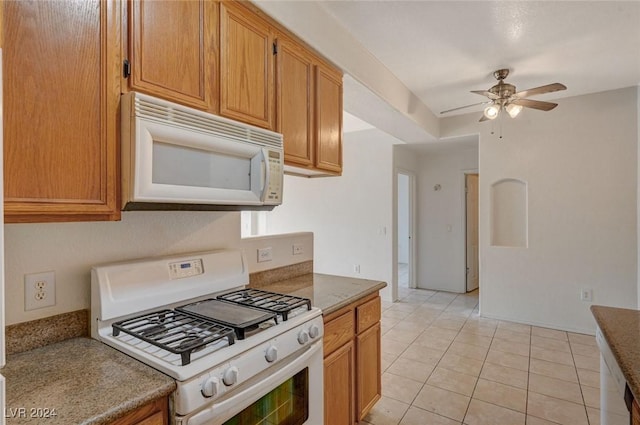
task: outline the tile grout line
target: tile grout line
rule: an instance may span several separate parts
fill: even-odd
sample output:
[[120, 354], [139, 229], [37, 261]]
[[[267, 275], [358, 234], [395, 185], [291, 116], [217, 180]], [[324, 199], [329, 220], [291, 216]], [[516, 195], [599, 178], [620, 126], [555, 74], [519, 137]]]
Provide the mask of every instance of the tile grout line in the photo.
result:
[[488, 348], [483, 360], [482, 365], [479, 372], [472, 392], [471, 393], [470, 399], [464, 414], [461, 424], [464, 425], [465, 420], [469, 410], [471, 402], [476, 389], [478, 384], [483, 370], [490, 350], [498, 327], [497, 323], [495, 328], [491, 337], [491, 341]]
[[[438, 360], [433, 368], [418, 391], [409, 404], [409, 408], [413, 407], [414, 402], [422, 390], [442, 359], [448, 350], [451, 345], [453, 341], [447, 346], [447, 348], [442, 355]], [[435, 322], [450, 305], [457, 297], [457, 296], [450, 301], [444, 309], [430, 322], [428, 327], [419, 335], [421, 335], [428, 329], [433, 326], [433, 322]], [[408, 412], [410, 410], [408, 409], [402, 416], [397, 424], [400, 424]], [[427, 304], [429, 299], [430, 299], [438, 293], [436, 292], [431, 296], [423, 303], [421, 305]], [[413, 342], [408, 345], [411, 346]], [[415, 341], [418, 337], [413, 340]], [[430, 412], [435, 414], [435, 412]], [[447, 416], [439, 415], [445, 417]]]
[[[420, 392], [426, 383], [426, 379], [416, 394], [408, 405], [409, 407], [403, 414], [400, 418], [396, 425], [400, 424], [404, 418], [407, 414], [409, 410], [413, 405], [413, 402]], [[433, 321], [431, 321], [428, 327], [412, 340], [412, 342], [408, 344], [407, 348], [404, 349], [397, 357], [394, 361], [398, 360], [405, 351], [412, 345], [414, 341], [428, 329], [432, 325]], [[419, 305], [423, 305], [427, 303], [429, 299], [430, 299], [439, 292], [434, 292], [422, 303]], [[398, 301], [401, 301], [409, 297], [412, 294], [409, 294]], [[433, 369], [427, 378], [427, 381], [433, 372]], [[408, 317], [416, 311], [409, 313]], [[442, 313], [442, 312], [435, 317], [437, 318]], [[404, 319], [400, 319], [400, 324], [406, 317]], [[439, 358], [438, 364], [440, 360]], [[435, 365], [434, 368], [435, 370]], [[400, 400], [395, 400], [398, 401]]]
[[586, 403], [579, 374], [578, 373], [578, 369], [575, 360], [573, 352], [573, 348], [572, 348], [568, 333], [567, 334], [567, 338], [573, 364], [578, 382], [578, 386], [580, 390], [581, 395], [584, 408], [587, 421], [587, 425], [590, 425], [591, 421], [590, 421]]
[[[474, 322], [473, 315], [478, 304], [476, 301], [475, 307], [471, 308], [471, 312], [464, 315], [454, 312], [448, 311], [456, 300], [465, 295], [463, 294], [458, 294], [445, 305], [429, 323], [427, 327], [407, 345], [408, 346], [395, 357], [394, 362], [401, 357], [406, 350], [413, 345], [417, 338], [431, 328], [440, 328], [436, 323], [442, 316], [449, 313], [453, 315], [458, 315], [465, 320], [457, 330], [456, 334], [448, 344], [442, 355], [438, 359], [433, 368], [421, 386], [416, 395], [407, 406], [421, 409], [413, 404], [419, 394], [423, 389], [446, 354], [450, 352], [452, 345], [467, 326]], [[525, 423], [528, 423], [530, 386], [531, 368], [533, 342], [533, 336], [534, 326], [529, 325], [528, 337], [529, 345], [529, 354], [527, 376], [527, 383], [525, 391], [526, 396], [525, 403]], [[496, 319], [496, 325], [493, 330], [487, 353], [485, 353], [481, 368], [476, 379], [473, 391], [471, 393], [470, 400], [472, 400], [483, 370], [484, 370], [488, 356], [494, 341], [497, 339], [496, 335], [502, 321]], [[569, 346], [569, 351], [572, 357], [573, 368], [578, 378], [578, 384], [580, 388], [585, 414], [587, 418], [587, 424], [591, 424], [588, 414], [586, 403], [582, 389], [582, 385], [578, 375], [572, 346], [567, 332], [565, 332]], [[429, 303], [427, 301], [442, 291], [435, 291], [419, 305], [425, 305]], [[417, 307], [403, 319], [401, 319], [399, 323], [414, 314], [419, 307]], [[468, 413], [470, 405], [470, 401], [465, 411], [462, 421], [464, 424], [464, 419]], [[399, 301], [410, 299], [412, 294], [409, 293]], [[401, 422], [407, 414], [409, 409], [406, 410], [400, 419]], [[456, 353], [452, 353], [461, 357], [474, 359], [474, 357], [468, 357]], [[454, 330], [456, 329], [444, 327], [441, 329]], [[500, 407], [505, 407], [492, 403], [488, 403]], [[451, 391], [454, 393], [464, 395], [455, 391]], [[489, 379], [489, 381], [496, 382], [500, 382]], [[506, 408], [517, 412], [518, 410]], [[531, 417], [538, 417], [532, 414]], [[557, 423], [554, 420], [549, 422]], [[447, 416], [439, 415], [446, 418]], [[464, 305], [461, 306], [465, 310]], [[430, 412], [438, 415], [438, 413]], [[390, 374], [394, 375], [393, 373], [389, 372]], [[484, 335], [481, 333], [478, 335]]]
[[532, 348], [532, 340], [533, 328], [534, 327], [530, 326], [529, 333], [529, 355], [527, 373], [526, 395], [525, 402], [525, 425], [528, 423], [528, 418], [529, 416], [528, 412], [529, 406], [529, 392], [530, 378], [531, 370]]
[[[472, 311], [469, 315], [465, 317], [465, 322], [457, 332], [456, 335], [444, 351], [425, 380], [416, 394], [409, 404], [409, 408], [410, 408], [413, 407], [420, 409], [419, 407], [414, 406], [414, 402], [420, 393], [424, 388], [430, 378], [444, 356], [448, 351], [456, 337], [458, 336], [462, 329], [469, 319], [469, 318], [473, 313], [473, 308]], [[450, 307], [454, 300], [458, 298], [461, 294], [458, 294], [447, 304], [429, 324], [429, 325], [421, 334], [425, 333], [429, 328], [433, 327], [433, 323]], [[429, 300], [439, 292], [436, 292], [429, 297], [421, 305], [427, 304]], [[433, 412], [429, 412], [452, 420], [456, 420], [446, 416]], [[402, 416], [399, 423], [401, 423], [404, 418], [408, 412], [408, 408], [407, 410]], [[411, 294], [408, 295], [402, 299], [408, 298]], [[413, 342], [408, 345], [411, 346]], [[397, 357], [399, 358], [402, 353]], [[418, 337], [413, 340], [415, 341]], [[402, 352], [406, 351], [406, 349]]]

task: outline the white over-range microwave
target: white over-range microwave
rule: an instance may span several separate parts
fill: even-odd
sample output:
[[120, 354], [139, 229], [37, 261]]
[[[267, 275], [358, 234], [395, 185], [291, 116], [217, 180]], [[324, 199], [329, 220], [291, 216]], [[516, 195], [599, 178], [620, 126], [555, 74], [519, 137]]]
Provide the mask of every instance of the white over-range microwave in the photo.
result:
[[282, 202], [283, 177], [283, 140], [281, 134], [228, 119], [136, 92], [121, 95], [122, 158], [122, 197], [124, 210], [214, 210], [271, 209]]

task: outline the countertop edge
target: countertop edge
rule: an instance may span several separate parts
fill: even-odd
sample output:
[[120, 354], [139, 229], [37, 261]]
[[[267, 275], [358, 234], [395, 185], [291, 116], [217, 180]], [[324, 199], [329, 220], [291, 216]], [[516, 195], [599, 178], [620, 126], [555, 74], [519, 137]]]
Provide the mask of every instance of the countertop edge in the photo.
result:
[[363, 298], [379, 291], [387, 286], [387, 282], [380, 282], [373, 286], [368, 288], [357, 294], [347, 299], [345, 299], [331, 306], [332, 307], [322, 309], [322, 314], [325, 316], [335, 312], [353, 303], [353, 302]]
[[148, 404], [157, 400], [168, 396], [177, 389], [175, 382], [172, 382], [155, 389], [154, 391], [141, 395], [104, 412], [97, 416], [93, 417], [82, 423], [82, 425], [107, 425], [115, 421], [124, 417], [138, 409]]
[[632, 314], [634, 313], [640, 316], [640, 312], [635, 310], [620, 308], [592, 305], [590, 308], [598, 326], [601, 331], [623, 374], [629, 388], [636, 400], [640, 400], [640, 377], [632, 373], [634, 366], [626, 354], [621, 351], [620, 343], [615, 340], [612, 329], [608, 326], [609, 324], [604, 315], [607, 310], [611, 311], [618, 310]]

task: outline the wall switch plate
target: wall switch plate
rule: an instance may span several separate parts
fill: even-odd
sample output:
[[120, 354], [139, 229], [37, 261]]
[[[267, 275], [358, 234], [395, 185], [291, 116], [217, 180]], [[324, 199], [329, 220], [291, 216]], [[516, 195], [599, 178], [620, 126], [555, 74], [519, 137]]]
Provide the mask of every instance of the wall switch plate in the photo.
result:
[[295, 255], [299, 255], [303, 254], [304, 250], [303, 249], [303, 245], [301, 244], [293, 244], [292, 247], [292, 254]]
[[592, 301], [592, 290], [587, 288], [583, 288], [581, 291], [580, 296], [581, 301], [590, 302]]
[[257, 250], [257, 262], [263, 262], [272, 261], [272, 247], [264, 247], [266, 248], [261, 248]]
[[55, 290], [55, 272], [51, 271], [51, 272], [36, 273], [30, 274], [25, 274], [24, 280], [25, 290], [25, 311], [27, 311], [56, 305]]

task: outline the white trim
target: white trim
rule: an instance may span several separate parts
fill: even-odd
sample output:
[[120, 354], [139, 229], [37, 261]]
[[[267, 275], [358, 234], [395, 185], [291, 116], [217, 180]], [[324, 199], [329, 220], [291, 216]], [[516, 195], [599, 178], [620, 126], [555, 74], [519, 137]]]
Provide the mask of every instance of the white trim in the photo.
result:
[[564, 326], [560, 326], [556, 324], [535, 321], [519, 320], [514, 318], [497, 315], [485, 314], [480, 314], [480, 317], [497, 320], [510, 322], [539, 327], [569, 332], [576, 333], [591, 335], [595, 335], [595, 328], [577, 328]]
[[415, 172], [399, 167], [395, 167], [395, 178], [396, 206], [394, 215], [396, 216], [395, 224], [396, 230], [394, 255], [395, 263], [395, 275], [397, 280], [397, 256], [398, 234], [397, 229], [398, 225], [397, 212], [398, 208], [397, 191], [399, 174], [408, 176], [408, 183], [409, 203], [408, 207], [409, 219], [409, 235], [410, 239], [409, 248], [409, 280], [408, 285], [410, 289], [417, 289], [417, 269], [416, 265], [417, 241], [416, 233], [417, 203], [416, 176]]
[[[466, 176], [469, 174], [478, 174], [480, 179], [479, 170], [480, 169], [476, 168], [474, 169], [466, 169], [462, 170], [462, 175], [461, 190], [463, 214], [461, 215], [462, 217], [461, 229], [464, 229], [464, 241], [463, 245], [464, 253], [464, 262], [463, 267], [466, 271], [467, 259], [467, 228], [466, 224], [467, 220], [467, 209], [466, 184]], [[464, 282], [462, 290], [462, 293], [467, 293], [467, 274], [465, 271], [464, 278]], [[479, 240], [478, 247], [478, 266], [480, 269], [480, 260], [479, 262], [481, 246]], [[480, 278], [479, 280], [478, 291], [480, 288]], [[478, 195], [478, 204], [480, 204], [480, 199]], [[478, 225], [479, 228], [479, 222]]]

